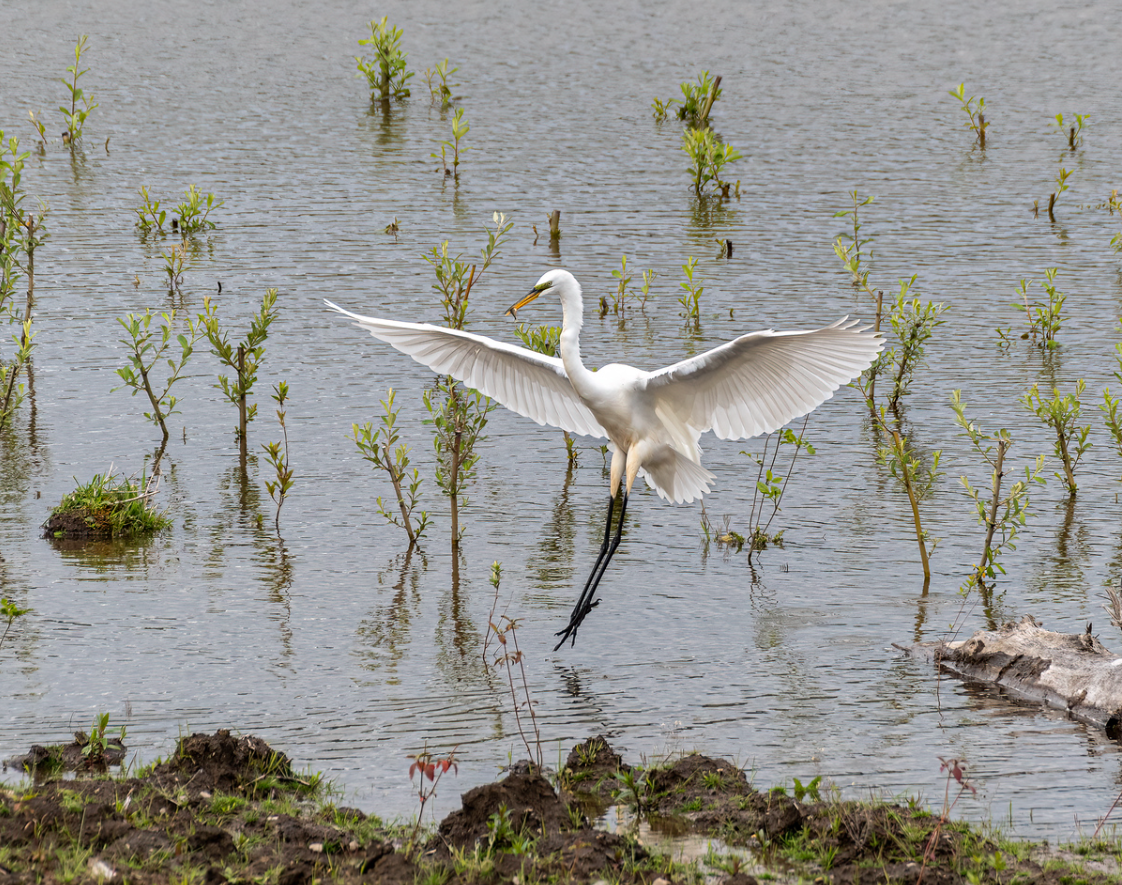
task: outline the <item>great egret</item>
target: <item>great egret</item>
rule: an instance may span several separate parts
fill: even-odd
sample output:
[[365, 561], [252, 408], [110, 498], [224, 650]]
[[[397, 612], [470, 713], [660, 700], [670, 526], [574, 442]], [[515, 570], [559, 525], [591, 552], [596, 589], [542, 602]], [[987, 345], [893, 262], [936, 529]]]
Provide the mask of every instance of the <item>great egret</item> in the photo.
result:
[[[884, 342], [847, 317], [819, 330], [792, 332], [757, 331], [652, 373], [616, 363], [591, 372], [581, 361], [579, 336], [583, 322], [582, 288], [570, 272], [554, 268], [543, 275], [529, 293], [506, 312], [510, 316], [548, 290], [559, 297], [563, 312], [559, 359], [475, 334], [431, 325], [372, 318], [352, 313], [327, 300], [328, 307], [348, 316], [374, 336], [439, 373], [452, 376], [522, 416], [581, 435], [608, 438], [612, 452], [610, 494], [604, 538], [597, 559], [555, 650], [574, 635], [585, 617], [600, 602], [592, 597], [621, 540], [622, 527], [633, 483], [640, 474], [663, 499], [689, 503], [705, 494], [716, 477], [701, 465], [700, 434], [711, 430], [721, 439], [743, 439], [770, 432], [815, 408], [874, 361]], [[614, 504], [625, 477], [620, 514], [614, 538], [611, 533]]]

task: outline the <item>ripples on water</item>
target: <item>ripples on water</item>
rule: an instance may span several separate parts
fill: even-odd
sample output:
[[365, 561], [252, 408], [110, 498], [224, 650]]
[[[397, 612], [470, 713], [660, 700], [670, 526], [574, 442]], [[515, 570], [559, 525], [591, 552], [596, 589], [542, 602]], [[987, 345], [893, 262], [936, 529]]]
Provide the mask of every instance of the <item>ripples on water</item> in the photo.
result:
[[[832, 4], [747, 12], [737, 4], [565, 8], [395, 3], [378, 10], [403, 28], [414, 71], [450, 57], [472, 128], [460, 186], [442, 182], [429, 155], [449, 129], [449, 114], [430, 108], [418, 73], [413, 100], [387, 118], [370, 112], [351, 60], [371, 12], [361, 4], [315, 12], [280, 3], [264, 14], [220, 4], [170, 8], [118, 2], [85, 14], [52, 4], [17, 3], [0, 35], [0, 126], [32, 145], [26, 111], [57, 107], [76, 34], [89, 32], [87, 87], [100, 103], [76, 156], [57, 146], [29, 162], [24, 184], [50, 204], [50, 239], [38, 256], [34, 390], [0, 456], [0, 588], [34, 610], [4, 647], [0, 756], [63, 736], [102, 709], [123, 720], [142, 759], [168, 751], [180, 730], [231, 726], [256, 733], [341, 782], [360, 806], [404, 814], [413, 810], [405, 754], [460, 745], [464, 762], [440, 809], [520, 752], [507, 698], [478, 655], [492, 600], [488, 565], [501, 560], [550, 757], [605, 729], [631, 759], [679, 748], [733, 755], [764, 784], [824, 773], [849, 793], [941, 790], [938, 756], [966, 758], [981, 792], [964, 813], [1012, 819], [1019, 833], [1065, 837], [1107, 808], [1119, 788], [1119, 754], [1099, 732], [934, 675], [889, 646], [939, 636], [959, 613], [958, 585], [981, 540], [956, 476], [980, 474], [953, 425], [946, 399], [959, 386], [978, 422], [1012, 429], [1018, 464], [1051, 445], [1015, 403], [1027, 385], [1088, 379], [1087, 410], [1111, 377], [1122, 272], [1107, 244], [1119, 221], [1089, 207], [1120, 185], [1119, 22], [1108, 4], [1020, 4], [1010, 10], [947, 2], [928, 9]], [[569, 475], [560, 436], [501, 411], [492, 418], [454, 586], [443, 502], [425, 485], [437, 523], [424, 552], [405, 557], [401, 535], [376, 517], [372, 498], [390, 493], [345, 440], [352, 422], [371, 421], [388, 385], [399, 389], [403, 432], [428, 475], [432, 459], [419, 404], [427, 373], [324, 311], [321, 298], [385, 317], [434, 321], [440, 312], [421, 253], [446, 238], [454, 251], [474, 252], [495, 209], [517, 222], [500, 261], [473, 295], [472, 330], [512, 339], [501, 312], [555, 262], [575, 272], [591, 301], [612, 288], [619, 257], [660, 272], [647, 316], [587, 321], [585, 360], [656, 366], [759, 326], [806, 327], [870, 309], [855, 296], [830, 247], [852, 188], [875, 196], [863, 233], [874, 234], [873, 280], [887, 290], [914, 271], [922, 294], [951, 304], [907, 411], [916, 442], [943, 451], [947, 473], [925, 515], [940, 543], [930, 595], [923, 598], [904, 498], [876, 465], [859, 399], [846, 390], [814, 414], [809, 432], [820, 453], [801, 464], [780, 518], [788, 542], [750, 571], [743, 557], [701, 552], [697, 506], [670, 506], [644, 491], [629, 510], [628, 535], [574, 651], [549, 652], [598, 543], [605, 481], [597, 448], [586, 444]], [[283, 544], [256, 523], [272, 521], [259, 460], [247, 488], [239, 483], [231, 408], [219, 401], [214, 360], [201, 349], [180, 386], [165, 494], [176, 528], [148, 545], [57, 552], [36, 529], [76, 476], [139, 467], [157, 442], [134, 400], [114, 388], [123, 355], [115, 318], [130, 310], [168, 308], [159, 243], [136, 235], [131, 211], [141, 184], [170, 204], [191, 182], [227, 201], [188, 272], [181, 302], [193, 312], [222, 279], [222, 318], [242, 327], [268, 285], [282, 291], [260, 384], [254, 446], [277, 436], [266, 390], [282, 376], [291, 382], [290, 436], [297, 483], [283, 513]], [[1059, 630], [1094, 622], [1113, 646], [1097, 597], [1122, 563], [1116, 492], [1121, 465], [1097, 423], [1074, 511], [1055, 482], [1033, 499], [1036, 512], [1001, 585], [1000, 615], [1031, 613]], [[714, 126], [743, 152], [741, 201], [699, 209], [687, 190], [677, 123], [654, 124], [648, 105], [705, 67], [725, 77]], [[997, 351], [992, 329], [1019, 321], [1010, 305], [1016, 281], [1057, 265], [1070, 310], [1057, 356]], [[708, 512], [745, 519], [752, 484], [739, 444], [707, 441], [706, 463], [719, 477]], [[675, 302], [681, 263], [697, 255], [706, 284], [701, 336], [684, 335]], [[974, 151], [948, 89], [962, 81], [989, 106], [990, 150]], [[1046, 125], [1056, 112], [1091, 114], [1085, 148], [1071, 157]], [[1062, 162], [1075, 172], [1054, 226], [1030, 216]], [[555, 207], [563, 211], [559, 259], [531, 233]], [[735, 241], [735, 261], [715, 261], [717, 237]], [[556, 308], [534, 305], [530, 322], [559, 322]], [[381, 232], [397, 216], [400, 243]]]

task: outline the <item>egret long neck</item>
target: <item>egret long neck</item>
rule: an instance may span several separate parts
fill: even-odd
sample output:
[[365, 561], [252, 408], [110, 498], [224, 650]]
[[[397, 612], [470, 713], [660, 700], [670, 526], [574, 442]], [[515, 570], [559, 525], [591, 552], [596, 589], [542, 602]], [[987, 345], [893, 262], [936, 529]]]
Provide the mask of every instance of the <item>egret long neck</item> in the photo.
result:
[[579, 335], [583, 324], [583, 304], [580, 286], [574, 279], [570, 284], [563, 287], [560, 294], [563, 313], [563, 323], [560, 338], [561, 357], [566, 373], [579, 394], [584, 383], [591, 379], [592, 373], [585, 368], [581, 360]]

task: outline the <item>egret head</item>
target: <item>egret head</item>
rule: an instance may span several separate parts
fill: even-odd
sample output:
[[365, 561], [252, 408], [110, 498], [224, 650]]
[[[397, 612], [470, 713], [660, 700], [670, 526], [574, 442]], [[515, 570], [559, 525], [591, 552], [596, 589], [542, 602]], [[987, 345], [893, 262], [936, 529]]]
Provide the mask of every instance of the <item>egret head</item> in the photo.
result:
[[505, 315], [517, 320], [517, 311], [531, 302], [544, 292], [558, 286], [567, 278], [572, 279], [571, 274], [561, 269], [554, 269], [544, 274], [533, 287], [528, 294], [508, 309]]

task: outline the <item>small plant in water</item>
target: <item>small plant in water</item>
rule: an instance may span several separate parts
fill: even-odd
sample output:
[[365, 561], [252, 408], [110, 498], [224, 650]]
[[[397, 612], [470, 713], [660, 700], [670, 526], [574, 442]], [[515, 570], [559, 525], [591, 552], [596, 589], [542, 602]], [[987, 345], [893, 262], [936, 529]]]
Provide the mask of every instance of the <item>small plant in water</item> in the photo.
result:
[[1056, 113], [1054, 120], [1054, 126], [1058, 134], [1066, 139], [1070, 151], [1075, 151], [1076, 147], [1082, 144], [1083, 140], [1082, 132], [1089, 119], [1089, 115], [1085, 114], [1072, 113], [1066, 122], [1063, 113]]
[[691, 164], [687, 171], [691, 177], [693, 190], [700, 197], [711, 183], [722, 197], [728, 197], [731, 183], [722, 180], [721, 176], [725, 166], [743, 157], [732, 145], [720, 142], [711, 129], [687, 129], [683, 135], [682, 150], [690, 157]]
[[[848, 236], [851, 244], [843, 249], [845, 256], [843, 260], [853, 276], [853, 286], [858, 286], [867, 281], [868, 273], [862, 269], [862, 247], [872, 242], [873, 236], [862, 238], [860, 232], [862, 225], [859, 216], [859, 210], [873, 203], [874, 199], [871, 195], [861, 199], [857, 190], [850, 192], [853, 205], [851, 209], [841, 210], [835, 213], [834, 218], [846, 217], [850, 218], [852, 225], [852, 234]], [[865, 259], [872, 259], [872, 248], [866, 250]], [[844, 242], [845, 236], [837, 238], [838, 243]], [[842, 254], [835, 245], [835, 251]]]
[[960, 102], [961, 110], [969, 117], [964, 126], [974, 132], [977, 142], [983, 151], [986, 146], [986, 130], [989, 124], [985, 120], [985, 98], [971, 96], [967, 98], [965, 94], [965, 84], [961, 83], [959, 87], [950, 90], [949, 94]]
[[[441, 141], [440, 154], [434, 153], [429, 156], [441, 159], [445, 177], [451, 175], [458, 181], [458, 168], [460, 161], [460, 154], [470, 148], [461, 146], [461, 140], [466, 137], [470, 129], [463, 108], [457, 108], [454, 114], [452, 122], [452, 141]], [[448, 168], [448, 152], [452, 153], [452, 169]]]
[[938, 544], [938, 539], [932, 538], [923, 526], [920, 511], [920, 503], [929, 498], [937, 479], [942, 475], [939, 469], [942, 450], [933, 451], [930, 465], [924, 465], [905, 437], [894, 427], [890, 427], [885, 407], [881, 407], [877, 422], [883, 431], [889, 435], [891, 442], [878, 448], [878, 460], [885, 465], [907, 493], [913, 518], [913, 525], [926, 585], [931, 576], [929, 558]]
[[143, 185], [138, 192], [144, 202], [133, 210], [138, 215], [137, 227], [144, 231], [155, 229], [162, 232], [164, 223], [167, 218], [167, 209], [161, 209], [159, 200], [152, 200], [147, 187]]
[[1066, 183], [1072, 173], [1064, 168], [1061, 167], [1055, 179], [1056, 188], [1050, 195], [1048, 205], [1048, 215], [1051, 222], [1055, 221], [1054, 211], [1055, 205], [1059, 198], [1069, 187]]
[[[152, 412], [145, 412], [144, 416], [160, 429], [164, 445], [170, 436], [165, 420], [176, 412], [177, 398], [169, 393], [179, 378], [192, 354], [196, 341], [202, 333], [202, 324], [186, 318], [187, 334], [179, 333], [174, 339], [181, 349], [178, 358], [167, 356], [173, 338], [176, 312], [162, 313], [159, 331], [150, 327], [154, 316], [149, 308], [143, 315], [130, 314], [117, 320], [129, 336], [120, 340], [128, 349], [128, 365], [117, 369], [117, 373], [125, 383], [116, 389], [129, 388], [132, 396], [144, 391], [152, 408]], [[155, 365], [166, 360], [169, 370], [161, 392], [156, 392], [157, 383], [154, 377]]]
[[204, 196], [195, 185], [191, 184], [185, 192], [185, 200], [174, 207], [177, 214], [179, 231], [185, 236], [205, 230], [215, 229], [216, 224], [208, 218], [211, 211], [224, 205], [224, 201], [216, 200], [213, 194], [208, 192]]
[[431, 99], [434, 103], [438, 100], [443, 108], [448, 107], [454, 99], [453, 94], [454, 83], [450, 79], [451, 75], [458, 71], [458, 67], [448, 68], [450, 59], [446, 58], [432, 69], [425, 69], [424, 75]]
[[228, 339], [228, 333], [220, 328], [216, 307], [209, 296], [204, 297], [204, 312], [198, 318], [199, 324], [220, 362], [234, 372], [233, 380], [223, 374], [218, 377], [218, 386], [228, 400], [238, 408], [239, 418], [235, 432], [243, 462], [247, 455], [247, 438], [248, 424], [256, 417], [257, 405], [248, 403], [248, 397], [255, 383], [259, 366], [264, 356], [269, 327], [276, 316], [277, 289], [271, 288], [266, 291], [260, 310], [254, 315], [249, 332], [244, 340], [233, 346]]
[[400, 46], [403, 33], [400, 28], [388, 25], [388, 17], [383, 16], [379, 21], [370, 21], [371, 37], [359, 40], [359, 45], [371, 47], [374, 57], [369, 60], [361, 56], [355, 57], [359, 73], [367, 79], [371, 94], [371, 101], [388, 104], [390, 99], [401, 100], [411, 95], [407, 83], [414, 73], [406, 71], [406, 53], [402, 52]]
[[1060, 347], [1057, 338], [1064, 322], [1063, 311], [1066, 296], [1056, 288], [1055, 279], [1058, 273], [1058, 268], [1048, 268], [1045, 272], [1045, 280], [1040, 284], [1047, 295], [1047, 301], [1029, 301], [1029, 287], [1033, 282], [1022, 279], [1017, 290], [1021, 301], [1012, 303], [1016, 309], [1024, 311], [1028, 330], [1020, 337], [1043, 349], [1052, 350]]
[[935, 328], [943, 323], [942, 315], [947, 309], [946, 304], [929, 301], [922, 304], [920, 299], [911, 297], [911, 289], [917, 277], [913, 275], [909, 280], [901, 280], [900, 291], [890, 313], [890, 323], [900, 345], [890, 349], [886, 361], [894, 361], [895, 365], [892, 379], [892, 389], [889, 399], [889, 406], [894, 410], [898, 409], [900, 399], [909, 392], [917, 368], [924, 359], [926, 344], [934, 333]]
[[[770, 535], [770, 528], [778, 512], [798, 456], [803, 450], [812, 457], [816, 452], [815, 447], [806, 440], [805, 433], [809, 418], [808, 414], [798, 434], [789, 428], [785, 428], [764, 438], [764, 447], [760, 456], [745, 450], [740, 453], [750, 458], [759, 465], [749, 518], [748, 558], [750, 562], [755, 552], [764, 549], [772, 543], [781, 543], [782, 532]], [[785, 475], [776, 472], [778, 458], [785, 445], [793, 447]], [[769, 455], [769, 446], [774, 436], [775, 444]]]
[[[1122, 415], [1119, 410], [1122, 406], [1122, 400], [1113, 396], [1108, 387], [1103, 390], [1103, 403], [1098, 406], [1104, 412], [1104, 421], [1119, 454], [1122, 457]], [[1113, 374], [1116, 379], [1122, 382], [1122, 341], [1115, 345], [1115, 358], [1118, 368]], [[1119, 330], [1122, 331], [1122, 323]]]
[[0, 647], [2, 647], [14, 621], [28, 614], [32, 610], [29, 608], [21, 608], [14, 602], [6, 597], [0, 600], [0, 616], [7, 620], [4, 631], [0, 638]]
[[182, 283], [182, 279], [187, 263], [187, 249], [185, 240], [173, 245], [168, 253], [160, 253], [165, 261], [165, 270], [169, 291], [178, 291]]
[[378, 512], [389, 522], [404, 529], [412, 547], [427, 528], [429, 521], [428, 512], [421, 510], [419, 519], [412, 516], [418, 508], [422, 478], [415, 467], [410, 474], [409, 446], [401, 442], [397, 427], [398, 411], [394, 408], [395, 390], [390, 387], [386, 399], [381, 401], [384, 413], [379, 419], [380, 426], [375, 430], [371, 421], [362, 425], [352, 424], [352, 439], [364, 459], [387, 473], [393, 486], [399, 514], [395, 514], [388, 510], [380, 496], [376, 500]]
[[975, 585], [984, 591], [995, 580], [998, 572], [1006, 573], [997, 558], [1003, 551], [1015, 549], [1014, 541], [1029, 512], [1028, 491], [1032, 483], [1045, 484], [1045, 479], [1040, 475], [1044, 465], [1044, 455], [1038, 456], [1034, 466], [1025, 466], [1025, 478], [1016, 482], [1006, 491], [1002, 488], [1005, 471], [1005, 458], [1013, 443], [1011, 436], [1005, 428], [992, 433], [985, 433], [966, 417], [959, 390], [954, 390], [951, 405], [955, 415], [955, 421], [966, 433], [975, 449], [990, 469], [990, 490], [984, 498], [981, 490], [972, 485], [965, 475], [960, 478], [965, 491], [974, 504], [980, 524], [987, 528], [982, 553], [963, 589], [965, 592]]
[[700, 274], [695, 282], [694, 274], [698, 261], [691, 256], [682, 267], [686, 280], [678, 285], [685, 291], [677, 300], [683, 309], [682, 315], [688, 319], [699, 320], [700, 314], [700, 299], [705, 287], [700, 285], [701, 279]]
[[81, 35], [75, 47], [75, 63], [65, 69], [71, 75], [70, 79], [62, 79], [70, 94], [70, 107], [60, 106], [59, 110], [65, 118], [67, 128], [64, 134], [64, 142], [72, 144], [82, 136], [85, 122], [90, 112], [99, 106], [93, 101], [92, 96], [87, 96], [78, 84], [80, 79], [89, 69], [81, 70], [81, 57], [89, 35]]
[[450, 501], [452, 544], [457, 548], [460, 538], [459, 508], [461, 503], [466, 503], [465, 490], [474, 479], [480, 456], [476, 448], [487, 422], [489, 413], [496, 406], [491, 399], [450, 379], [443, 379], [436, 384], [435, 389], [424, 393], [424, 405], [430, 417], [425, 421], [434, 427], [434, 447], [437, 459], [436, 482]]
[[266, 489], [276, 504], [275, 526], [279, 535], [279, 518], [284, 501], [294, 482], [294, 473], [290, 466], [288, 438], [285, 420], [286, 416], [285, 405], [288, 392], [287, 382], [281, 380], [274, 388], [273, 398], [277, 405], [277, 417], [282, 433], [282, 440], [278, 442], [271, 442], [263, 445], [267, 460], [274, 471], [274, 480], [266, 480]]
[[1034, 384], [1020, 400], [1026, 409], [1036, 415], [1044, 424], [1052, 429], [1056, 435], [1055, 454], [1060, 460], [1063, 472], [1054, 475], [1064, 483], [1070, 496], [1075, 497], [1077, 490], [1075, 470], [1084, 454], [1092, 445], [1088, 439], [1091, 428], [1090, 424], [1080, 426], [1081, 410], [1081, 396], [1085, 388], [1084, 379], [1078, 379], [1075, 392], [1061, 396], [1058, 389], [1053, 388], [1051, 399], [1041, 397], [1038, 384]]

